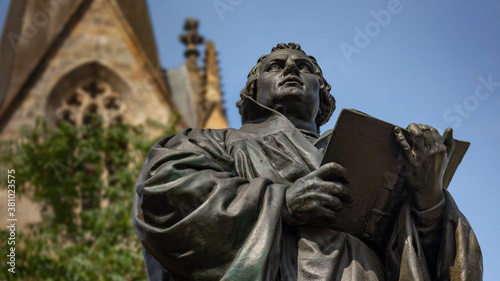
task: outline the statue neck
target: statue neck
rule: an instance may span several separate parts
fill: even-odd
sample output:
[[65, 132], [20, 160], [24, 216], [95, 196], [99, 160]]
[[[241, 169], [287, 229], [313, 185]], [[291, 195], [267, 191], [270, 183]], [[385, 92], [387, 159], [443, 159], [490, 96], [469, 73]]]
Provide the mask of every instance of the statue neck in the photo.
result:
[[308, 132], [314, 135], [318, 135], [318, 130], [315, 122], [306, 121], [299, 118], [297, 118], [293, 116], [284, 116], [298, 129], [302, 131]]
[[299, 104], [295, 103], [285, 105], [281, 104], [274, 107], [274, 111], [275, 110], [280, 113], [285, 117], [298, 129], [304, 131], [310, 132], [314, 134], [318, 134], [318, 129], [315, 121], [315, 117], [313, 113], [309, 112], [308, 108]]
[[242, 118], [242, 124], [249, 123], [259, 123], [263, 122], [273, 115], [278, 115], [282, 117], [280, 118], [285, 118], [298, 129], [304, 132], [307, 132], [313, 135], [318, 136], [318, 129], [316, 125], [315, 120], [304, 120], [304, 115], [298, 114], [297, 115], [297, 111], [286, 111], [287, 107], [272, 109], [268, 107], [258, 103], [252, 98], [246, 98], [241, 106], [240, 111]]

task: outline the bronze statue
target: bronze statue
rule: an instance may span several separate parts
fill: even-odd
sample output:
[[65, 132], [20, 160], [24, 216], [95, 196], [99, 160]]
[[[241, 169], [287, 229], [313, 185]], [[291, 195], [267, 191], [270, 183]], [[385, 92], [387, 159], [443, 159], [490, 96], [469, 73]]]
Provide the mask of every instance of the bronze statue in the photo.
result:
[[349, 189], [349, 171], [337, 163], [320, 164], [331, 131], [319, 136], [319, 127], [327, 122], [335, 108], [335, 101], [315, 59], [301, 50], [300, 44], [279, 44], [267, 55], [262, 56], [251, 71], [238, 103], [243, 124], [240, 129], [186, 129], [176, 135], [163, 138], [152, 149], [137, 182], [134, 209], [134, 223], [143, 247], [149, 280], [482, 280], [482, 259], [479, 246], [471, 227], [441, 183], [453, 142], [451, 129], [446, 130], [443, 137], [433, 128], [425, 125], [409, 124], [409, 139], [396, 126], [394, 133], [401, 147], [410, 172], [405, 175], [405, 189], [408, 194], [397, 214], [390, 233], [382, 239], [384, 244], [375, 246], [361, 238], [335, 229], [332, 225], [336, 213], [352, 201]]

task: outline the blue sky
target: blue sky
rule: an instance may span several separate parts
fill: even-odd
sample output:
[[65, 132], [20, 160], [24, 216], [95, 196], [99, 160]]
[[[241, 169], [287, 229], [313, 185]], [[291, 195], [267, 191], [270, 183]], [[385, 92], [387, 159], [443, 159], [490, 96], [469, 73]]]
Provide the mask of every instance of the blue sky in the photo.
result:
[[[333, 127], [341, 108], [354, 108], [389, 122], [405, 127], [411, 122], [428, 124], [442, 131], [447, 127], [453, 127], [455, 138], [470, 141], [471, 145], [449, 188], [461, 210], [473, 226], [483, 251], [486, 280], [495, 280], [500, 274], [500, 244], [495, 239], [500, 230], [500, 203], [500, 187], [497, 176], [500, 171], [500, 62], [500, 1], [403, 0], [379, 1], [273, 0], [267, 1], [233, 0], [149, 0], [148, 3], [162, 65], [168, 69], [182, 64], [184, 47], [178, 40], [186, 16], [200, 19], [199, 33], [207, 39], [213, 40], [219, 56], [225, 102], [231, 127], [238, 127], [242, 124], [234, 103], [239, 99], [239, 92], [246, 82], [246, 75], [260, 55], [267, 53], [278, 42], [295, 42], [300, 44], [307, 53], [316, 57], [337, 101], [337, 110], [329, 123], [324, 126], [322, 131]], [[0, 22], [4, 21], [8, 1], [2, 0], [0, 4]]]

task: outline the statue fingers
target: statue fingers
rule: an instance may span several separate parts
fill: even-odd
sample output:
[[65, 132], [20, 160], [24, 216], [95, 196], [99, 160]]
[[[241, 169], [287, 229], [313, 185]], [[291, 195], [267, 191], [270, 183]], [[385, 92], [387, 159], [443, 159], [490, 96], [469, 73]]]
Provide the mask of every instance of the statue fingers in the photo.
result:
[[438, 151], [438, 140], [435, 138], [434, 129], [437, 133], [437, 130], [427, 125], [425, 125], [419, 124], [420, 129], [422, 132], [424, 139], [425, 143], [425, 147], [428, 153], [434, 153]]
[[418, 125], [414, 123], [411, 123], [407, 128], [410, 134], [411, 138], [412, 146], [412, 150], [416, 153], [425, 151], [425, 142], [424, 135], [422, 131]]
[[397, 141], [400, 145], [403, 151], [404, 155], [407, 160], [411, 162], [414, 158], [413, 152], [411, 147], [404, 135], [402, 131], [399, 127], [395, 127], [394, 129], [394, 133]]
[[444, 140], [442, 135], [441, 135], [437, 129], [433, 128], [431, 128], [431, 131], [436, 142], [436, 147], [438, 152], [441, 153], [446, 153], [447, 149], [446, 145], [444, 144]]
[[325, 188], [323, 189], [324, 193], [328, 194], [334, 197], [339, 198], [342, 202], [347, 203], [351, 203], [352, 201], [352, 193], [350, 189], [345, 185], [341, 183], [335, 182], [326, 182]]
[[320, 209], [325, 208], [332, 211], [337, 211], [341, 209], [343, 205], [342, 201], [336, 196], [334, 196], [327, 194], [322, 194], [316, 198], [316, 207]]
[[321, 179], [327, 181], [336, 181], [340, 182], [347, 183], [350, 181], [347, 169], [339, 164], [334, 162], [329, 162], [331, 163], [326, 163], [316, 170], [316, 175]]
[[453, 151], [455, 147], [455, 141], [453, 137], [453, 130], [452, 128], [448, 128], [444, 131], [443, 138], [443, 142], [446, 147], [447, 156], [449, 157]]

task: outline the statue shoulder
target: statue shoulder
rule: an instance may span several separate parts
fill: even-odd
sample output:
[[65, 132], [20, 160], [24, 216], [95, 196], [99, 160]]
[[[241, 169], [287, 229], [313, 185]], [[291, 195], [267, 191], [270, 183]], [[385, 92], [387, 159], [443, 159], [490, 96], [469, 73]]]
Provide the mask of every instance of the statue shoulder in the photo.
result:
[[227, 139], [230, 134], [239, 131], [234, 129], [229, 128], [223, 129], [212, 129], [190, 128], [186, 128], [175, 134], [164, 137], [159, 140], [151, 149], [160, 148], [173, 148], [184, 147], [188, 143], [194, 145], [205, 147], [210, 146], [216, 146], [220, 148], [226, 146]]

